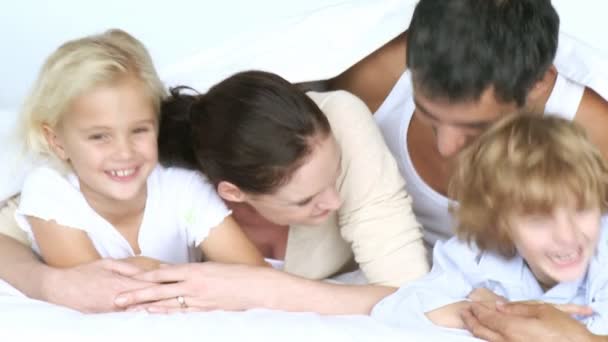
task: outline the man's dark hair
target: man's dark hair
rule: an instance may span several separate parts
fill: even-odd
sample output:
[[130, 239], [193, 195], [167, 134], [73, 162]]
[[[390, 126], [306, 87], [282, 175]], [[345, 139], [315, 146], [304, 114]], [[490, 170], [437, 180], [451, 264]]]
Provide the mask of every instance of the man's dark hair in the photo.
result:
[[559, 25], [559, 17], [549, 0], [421, 0], [416, 6], [407, 35], [407, 66], [411, 70], [416, 90], [431, 98], [440, 98], [458, 102], [478, 100], [485, 89], [492, 87], [498, 100], [504, 102], [516, 102], [520, 107], [525, 104], [527, 94], [536, 81], [540, 80], [553, 62], [557, 48]]

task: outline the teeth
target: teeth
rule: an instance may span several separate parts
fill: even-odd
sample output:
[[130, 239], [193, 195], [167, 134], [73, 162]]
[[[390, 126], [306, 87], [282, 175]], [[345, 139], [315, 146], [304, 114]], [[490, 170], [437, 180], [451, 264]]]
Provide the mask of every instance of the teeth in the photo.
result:
[[116, 177], [116, 176], [120, 177], [124, 177], [132, 175], [135, 171], [135, 169], [124, 169], [122, 170], [110, 170], [109, 172], [112, 176]]
[[555, 254], [550, 257], [554, 259], [555, 259], [558, 261], [569, 261], [573, 260], [577, 258], [579, 254], [578, 252], [572, 252], [568, 253], [565, 253]]

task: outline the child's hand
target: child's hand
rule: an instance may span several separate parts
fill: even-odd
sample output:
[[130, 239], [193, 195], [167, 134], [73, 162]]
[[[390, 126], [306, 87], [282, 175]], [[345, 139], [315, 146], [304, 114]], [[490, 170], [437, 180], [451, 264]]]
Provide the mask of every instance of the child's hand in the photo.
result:
[[484, 288], [477, 288], [470, 292], [467, 298], [474, 302], [493, 302], [500, 301], [507, 302], [507, 299], [494, 293], [494, 292], [488, 289]]

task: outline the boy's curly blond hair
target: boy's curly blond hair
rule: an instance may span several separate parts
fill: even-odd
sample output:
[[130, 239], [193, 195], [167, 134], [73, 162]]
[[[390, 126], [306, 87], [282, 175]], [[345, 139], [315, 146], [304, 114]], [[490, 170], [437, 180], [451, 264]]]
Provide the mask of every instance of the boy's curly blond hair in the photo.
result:
[[527, 114], [515, 114], [500, 120], [461, 153], [458, 159], [457, 167], [450, 181], [449, 196], [459, 203], [451, 208], [457, 221], [456, 234], [460, 239], [476, 243], [480, 250], [494, 251], [506, 257], [513, 257], [516, 251], [509, 232], [509, 216], [531, 213], [548, 214], [558, 205], [571, 205], [573, 200], [581, 208], [599, 207], [603, 213], [608, 209], [608, 165], [596, 147], [588, 139], [583, 129], [575, 123], [557, 117]]

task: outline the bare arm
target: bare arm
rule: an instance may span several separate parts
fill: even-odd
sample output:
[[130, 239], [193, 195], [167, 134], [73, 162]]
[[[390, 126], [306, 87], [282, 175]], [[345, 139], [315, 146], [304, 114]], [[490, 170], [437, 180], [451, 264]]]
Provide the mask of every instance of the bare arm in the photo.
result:
[[597, 94], [592, 89], [586, 88], [580, 105], [575, 117], [575, 121], [584, 127], [591, 141], [597, 146], [604, 157], [608, 160], [608, 134], [605, 133], [608, 132], [608, 102]]
[[453, 303], [439, 308], [425, 313], [426, 317], [435, 324], [441, 326], [450, 328], [465, 329], [464, 323], [461, 317], [461, 312], [469, 308], [470, 306], [470, 302], [464, 301]]
[[346, 90], [356, 95], [363, 100], [373, 113], [378, 109], [399, 79], [406, 68], [406, 33], [403, 33], [398, 36], [366, 57], [338, 76], [328, 81], [328, 86], [330, 90]]
[[[53, 221], [47, 221], [32, 217], [27, 217], [41, 252], [42, 257], [46, 263], [50, 266], [61, 268], [72, 267], [102, 259], [85, 231], [62, 226]], [[136, 256], [122, 259], [122, 261], [133, 265], [142, 270], [150, 270], [158, 268], [161, 262], [155, 259], [143, 256]]]
[[30, 224], [37, 243], [40, 249], [40, 253], [46, 264], [56, 267], [70, 267], [100, 259], [101, 257], [96, 250], [86, 232], [78, 229], [61, 226], [54, 221], [48, 221], [33, 217], [27, 217]]
[[226, 263], [234, 263], [263, 266], [267, 266], [267, 264], [259, 251], [247, 237], [243, 232], [232, 216], [228, 216], [221, 224], [211, 229], [208, 237], [201, 243], [200, 247], [208, 260]]
[[3, 234], [0, 234], [0, 277], [28, 296], [33, 298], [42, 299], [46, 298], [45, 290], [43, 286], [49, 283], [42, 281], [49, 276], [51, 269], [40, 261], [27, 245], [26, 246], [14, 239]]
[[3, 234], [0, 234], [0, 277], [25, 294], [29, 297], [65, 306], [85, 312], [104, 312], [118, 310], [113, 301], [115, 296], [124, 291], [146, 287], [151, 284], [131, 279], [127, 276], [142, 271], [138, 268], [128, 264], [106, 259], [97, 261], [72, 268], [58, 269], [47, 266], [37, 258], [30, 248]]
[[[169, 312], [182, 310], [175, 298], [179, 296], [184, 296], [190, 311], [221, 309], [228, 310], [244, 310], [259, 307], [290, 311], [310, 311], [325, 314], [368, 314], [378, 301], [393, 292], [394, 288], [378, 286], [341, 285], [306, 279], [287, 274], [270, 268], [241, 265], [234, 265], [210, 263], [171, 266], [139, 275], [135, 278], [145, 281], [154, 282], [159, 285], [123, 293], [117, 300], [117, 304], [125, 307], [144, 308], [154, 312]], [[171, 284], [161, 284], [167, 282], [175, 282]]]

